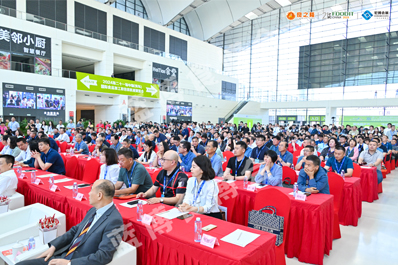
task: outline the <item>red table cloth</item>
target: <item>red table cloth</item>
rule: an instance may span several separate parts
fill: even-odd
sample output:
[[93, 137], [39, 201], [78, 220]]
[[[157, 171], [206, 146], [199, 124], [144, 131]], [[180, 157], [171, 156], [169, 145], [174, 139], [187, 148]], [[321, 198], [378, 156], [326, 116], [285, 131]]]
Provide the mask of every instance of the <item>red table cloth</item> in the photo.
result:
[[[76, 171], [76, 179], [81, 180], [83, 179], [84, 171], [86, 165], [88, 161], [88, 155], [73, 155], [77, 157], [78, 161], [78, 167]], [[74, 156], [72, 156], [67, 153], [62, 153], [63, 156], [64, 154], [65, 160], [65, 164], [67, 164], [69, 159]], [[90, 159], [95, 159], [99, 162], [100, 162], [99, 158], [95, 157], [97, 158], [92, 158]], [[100, 170], [98, 167], [98, 172], [100, 172]], [[95, 170], [97, 170], [96, 168]]]
[[341, 202], [339, 210], [339, 223], [342, 225], [349, 226], [347, 225], [358, 226], [358, 220], [361, 216], [362, 212], [362, 199], [361, 178], [350, 177], [352, 178], [345, 178], [344, 188], [341, 197]]
[[[288, 195], [293, 190], [288, 188], [276, 187], [289, 196], [291, 199], [291, 208], [285, 246], [285, 253], [290, 258], [297, 257], [299, 261], [314, 264], [318, 264], [322, 265], [324, 254], [328, 255], [332, 248], [333, 232], [333, 218], [334, 214], [333, 195], [321, 194], [315, 194], [308, 197], [306, 201], [295, 200], [292, 195]], [[247, 226], [248, 220], [248, 213], [253, 209], [255, 198], [257, 193], [243, 189], [243, 181], [236, 181], [231, 184], [236, 188], [238, 193], [233, 214], [232, 222]]]
[[[275, 265], [275, 235], [202, 215], [193, 213], [194, 217], [183, 220], [176, 219], [168, 220], [155, 216], [156, 223], [149, 227], [136, 220], [136, 208], [131, 209], [120, 205], [126, 200], [114, 199], [114, 203], [123, 217], [124, 227], [123, 240], [136, 246], [138, 255], [137, 264], [153, 265], [162, 264], [178, 264], [183, 265], [220, 264], [243, 265], [260, 264]], [[88, 194], [90, 187], [80, 188], [79, 192], [84, 194], [88, 200], [78, 201], [72, 198], [72, 190], [66, 189], [64, 185], [72, 185], [75, 180], [56, 184], [62, 191], [53, 192], [49, 190], [48, 178], [42, 178], [43, 185], [30, 184], [30, 176], [28, 179], [18, 180], [18, 191], [25, 196], [26, 204], [42, 203], [64, 213], [66, 217], [68, 230], [73, 226], [81, 222], [87, 212], [91, 207]], [[205, 233], [218, 238], [220, 245], [212, 249], [194, 242], [194, 222], [197, 217], [201, 217], [203, 225], [215, 224], [217, 228]], [[237, 229], [248, 231], [261, 235], [255, 240], [244, 248], [219, 240]], [[156, 205], [143, 205], [144, 213], [153, 215], [173, 207], [157, 203]], [[55, 175], [54, 180], [65, 178], [65, 176]], [[38, 170], [37, 176], [49, 173]], [[79, 184], [83, 181], [75, 181]]]
[[378, 199], [378, 183], [376, 167], [361, 167], [361, 173], [360, 177], [361, 179], [362, 197], [362, 201], [371, 202]]

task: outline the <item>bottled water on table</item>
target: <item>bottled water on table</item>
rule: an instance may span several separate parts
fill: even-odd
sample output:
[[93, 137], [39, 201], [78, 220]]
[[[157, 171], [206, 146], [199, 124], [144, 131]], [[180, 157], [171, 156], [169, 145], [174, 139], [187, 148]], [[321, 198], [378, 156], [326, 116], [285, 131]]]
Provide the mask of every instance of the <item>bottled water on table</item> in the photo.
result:
[[194, 241], [196, 242], [200, 242], [202, 237], [202, 222], [200, 218], [201, 217], [197, 217], [195, 223], [195, 228]]
[[73, 198], [76, 198], [78, 193], [78, 186], [76, 182], [74, 182], [72, 192], [73, 190]]
[[54, 184], [54, 177], [52, 174], [49, 179], [49, 188], [51, 189]]
[[34, 171], [32, 172], [31, 173], [31, 183], [35, 183], [36, 179], [36, 172]]
[[298, 185], [296, 181], [293, 186], [293, 195], [295, 198], [298, 192]]
[[137, 221], [142, 221], [143, 211], [143, 205], [141, 200], [140, 199], [137, 205]]
[[248, 183], [248, 179], [246, 175], [244, 178], [243, 184], [243, 188], [246, 189], [247, 189]]
[[28, 243], [28, 251], [35, 249], [35, 241], [34, 237], [30, 237]]
[[341, 176], [343, 179], [344, 181], [345, 179], [345, 173], [343, 169], [341, 172]]

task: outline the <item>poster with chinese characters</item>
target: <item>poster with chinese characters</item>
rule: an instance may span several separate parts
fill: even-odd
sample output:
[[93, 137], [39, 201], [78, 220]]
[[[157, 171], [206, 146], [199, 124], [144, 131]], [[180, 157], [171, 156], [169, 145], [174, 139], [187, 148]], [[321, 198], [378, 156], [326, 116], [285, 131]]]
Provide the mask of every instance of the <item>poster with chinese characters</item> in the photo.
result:
[[176, 93], [178, 93], [178, 68], [176, 67], [164, 65], [156, 63], [153, 63], [153, 67], [152, 70], [153, 74], [153, 78], [152, 83], [158, 85], [161, 91]]
[[51, 58], [51, 38], [46, 37], [26, 32], [3, 27], [0, 27], [0, 51], [12, 51], [10, 52], [15, 53], [45, 58]]

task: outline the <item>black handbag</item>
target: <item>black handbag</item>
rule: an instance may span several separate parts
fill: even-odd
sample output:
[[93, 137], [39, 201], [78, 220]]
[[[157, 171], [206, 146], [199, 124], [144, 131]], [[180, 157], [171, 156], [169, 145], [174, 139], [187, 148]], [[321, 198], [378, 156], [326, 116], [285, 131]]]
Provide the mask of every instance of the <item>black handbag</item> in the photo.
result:
[[[273, 206], [267, 206], [257, 211], [253, 210], [249, 212], [248, 227], [267, 232], [271, 233], [276, 235], [277, 237], [275, 244], [276, 246], [280, 246], [283, 242], [284, 224], [284, 217], [276, 215], [276, 208]], [[262, 212], [265, 210], [271, 210], [272, 214]]]
[[282, 185], [283, 187], [288, 188], [293, 188], [294, 185], [291, 183], [291, 179], [288, 177], [287, 177], [283, 180]]

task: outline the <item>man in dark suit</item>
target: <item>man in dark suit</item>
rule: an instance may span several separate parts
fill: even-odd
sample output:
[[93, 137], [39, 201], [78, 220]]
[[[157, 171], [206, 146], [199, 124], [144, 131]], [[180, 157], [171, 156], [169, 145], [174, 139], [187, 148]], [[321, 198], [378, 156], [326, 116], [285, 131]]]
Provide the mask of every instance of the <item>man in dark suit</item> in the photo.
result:
[[111, 262], [122, 237], [123, 231], [123, 219], [113, 203], [113, 198], [115, 191], [113, 183], [108, 180], [101, 179], [96, 181], [93, 185], [89, 195], [90, 204], [95, 207], [90, 209], [81, 223], [71, 228], [68, 232], [49, 243], [50, 248], [37, 259], [27, 260], [17, 263], [17, 265], [90, 265], [107, 264]]

